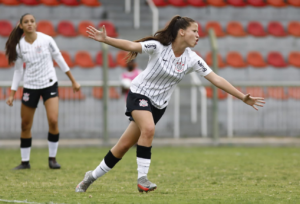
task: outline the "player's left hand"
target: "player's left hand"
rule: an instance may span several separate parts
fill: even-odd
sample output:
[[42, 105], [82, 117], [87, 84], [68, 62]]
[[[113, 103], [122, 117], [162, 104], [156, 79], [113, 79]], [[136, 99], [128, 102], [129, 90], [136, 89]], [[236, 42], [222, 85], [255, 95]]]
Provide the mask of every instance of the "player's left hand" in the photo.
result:
[[263, 104], [265, 104], [264, 98], [262, 97], [253, 97], [249, 95], [251, 94], [246, 94], [243, 99], [243, 102], [251, 106], [256, 110], [257, 110], [259, 109], [255, 106], [258, 106], [263, 107]]
[[80, 84], [75, 81], [76, 82], [72, 83], [73, 90], [74, 92], [78, 92], [79, 91], [81, 87]]

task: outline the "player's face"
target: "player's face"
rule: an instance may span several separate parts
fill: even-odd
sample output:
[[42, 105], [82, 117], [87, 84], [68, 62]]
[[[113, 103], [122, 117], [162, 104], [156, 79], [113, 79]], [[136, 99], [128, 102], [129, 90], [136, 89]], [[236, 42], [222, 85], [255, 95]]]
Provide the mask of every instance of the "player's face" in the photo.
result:
[[198, 23], [196, 22], [192, 22], [188, 28], [187, 26], [187, 28], [184, 32], [184, 39], [185, 41], [188, 45], [188, 47], [193, 47], [198, 44], [197, 43], [199, 38], [198, 31]]
[[20, 24], [20, 28], [23, 29], [24, 33], [31, 33], [36, 31], [36, 23], [35, 18], [31, 15], [27, 15], [25, 16], [24, 16], [22, 20], [22, 24]]

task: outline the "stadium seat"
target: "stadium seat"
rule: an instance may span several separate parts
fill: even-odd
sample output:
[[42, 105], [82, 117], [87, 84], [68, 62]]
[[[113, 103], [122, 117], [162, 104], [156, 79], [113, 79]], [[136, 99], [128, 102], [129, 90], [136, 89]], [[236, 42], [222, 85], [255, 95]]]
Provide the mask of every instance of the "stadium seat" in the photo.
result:
[[289, 64], [298, 68], [300, 68], [300, 52], [298, 52], [294, 51], [296, 52], [291, 52], [289, 55], [288, 60]]
[[112, 37], [118, 37], [118, 34], [116, 30], [115, 26], [112, 22], [108, 21], [101, 21], [98, 26], [98, 28], [102, 28], [103, 24], [105, 27], [107, 36]]
[[83, 36], [87, 37], [88, 35], [86, 32], [87, 29], [86, 28], [90, 26], [91, 26], [95, 27], [93, 23], [94, 22], [88, 21], [82, 21], [79, 23], [78, 30], [79, 34], [81, 34]]
[[284, 60], [283, 55], [282, 57], [281, 53], [277, 52], [270, 52], [268, 55], [267, 60], [269, 65], [274, 66], [276, 68], [284, 68], [288, 65], [287, 64]]
[[268, 90], [268, 97], [272, 98], [277, 99], [283, 100], [288, 98], [288, 96], [285, 92], [284, 88], [282, 87], [270, 87], [266, 90]]
[[256, 37], [263, 37], [267, 35], [267, 34], [264, 29], [262, 25], [258, 22], [252, 21], [254, 22], [249, 22], [248, 27], [248, 33]]
[[59, 99], [62, 100], [81, 100], [85, 99], [85, 96], [81, 91], [80, 89], [78, 92], [74, 92], [73, 88], [69, 87], [59, 87], [58, 89]]
[[224, 37], [226, 35], [223, 31], [221, 26], [218, 22], [214, 21], [209, 21], [211, 22], [207, 22], [206, 27], [206, 32], [208, 33], [210, 28], [214, 30], [216, 37]]
[[10, 22], [6, 20], [0, 20], [0, 36], [7, 37], [8, 37], [13, 29], [13, 28]]
[[6, 57], [4, 52], [0, 52], [0, 68], [7, 68], [11, 67], [9, 66], [8, 59]]
[[223, 0], [207, 0], [206, 2], [210, 5], [216, 7], [223, 7], [227, 5], [225, 1]]
[[298, 0], [287, 0], [287, 2], [291, 5], [296, 7], [300, 7], [300, 1]]
[[289, 21], [288, 28], [288, 32], [289, 34], [294, 36], [296, 37], [300, 37], [300, 23], [296, 21], [291, 21], [290, 23]]
[[207, 35], [205, 31], [203, 29], [200, 23], [198, 22], [197, 21], [198, 25], [198, 34], [200, 38], [203, 37], [205, 37]]
[[299, 100], [300, 98], [300, 87], [289, 87], [288, 90], [288, 97], [291, 98]]
[[251, 51], [253, 52], [249, 52], [247, 56], [247, 63], [251, 66], [255, 67], [256, 68], [262, 68], [267, 66], [267, 65], [262, 56], [259, 52]]
[[[115, 62], [111, 53], [108, 53], [108, 67], [111, 68], [117, 67], [116, 66], [117, 64]], [[96, 60], [96, 64], [102, 66], [103, 64], [103, 60], [102, 53], [101, 51], [97, 53]]]
[[127, 66], [126, 57], [128, 53], [127, 51], [122, 51], [122, 50], [118, 52], [116, 58], [117, 64], [122, 67], [125, 68]]
[[28, 6], [35, 6], [40, 4], [41, 3], [37, 0], [20, 0], [20, 2]]
[[154, 4], [158, 7], [163, 7], [168, 5], [168, 4], [167, 0], [152, 0]]
[[187, 3], [192, 6], [195, 7], [203, 7], [207, 6], [206, 0], [187, 0]]
[[[68, 66], [71, 68], [75, 65], [74, 64], [68, 52], [65, 51], [61, 51], [61, 53]], [[54, 66], [58, 67], [58, 65], [54, 60]]]
[[[97, 99], [102, 99], [103, 97], [103, 88], [101, 87], [94, 87], [92, 93], [93, 97]], [[114, 87], [110, 87], [109, 90], [109, 94], [108, 92], [109, 98], [114, 99], [119, 99], [120, 97], [119, 93], [118, 93]]]
[[261, 87], [247, 87], [246, 90], [246, 94], [249, 94], [249, 92], [251, 96], [260, 97], [267, 98], [268, 96], [265, 92], [263, 88]]
[[269, 22], [267, 29], [268, 27], [268, 33], [269, 33], [274, 36], [277, 37], [283, 37], [287, 35], [287, 34], [284, 29], [282, 25], [281, 24], [281, 23], [274, 21], [273, 22]]
[[76, 6], [80, 5], [80, 1], [78, 0], [60, 0], [61, 2], [62, 3], [67, 6]]
[[[14, 99], [15, 100], [21, 100], [23, 95], [23, 89], [20, 87], [19, 87], [15, 94]], [[6, 91], [6, 98], [8, 98], [9, 97], [11, 92], [11, 88], [7, 88]]]
[[56, 6], [60, 5], [60, 4], [59, 0], [40, 0], [41, 3], [47, 6]]
[[85, 5], [85, 6], [94, 7], [101, 6], [101, 2], [100, 4], [99, 0], [81, 0], [81, 3]]
[[2, 88], [0, 88], [0, 100], [5, 100], [6, 98], [5, 94], [3, 92]]
[[240, 54], [237, 52], [230, 52], [228, 53], [226, 58], [227, 62], [228, 65], [233, 67], [236, 68], [245, 68], [247, 65]]
[[233, 36], [238, 37], [243, 37], [247, 35], [247, 34], [244, 30], [242, 26], [239, 22], [233, 21], [231, 23], [230, 21], [227, 25], [227, 33]]
[[[218, 99], [223, 100], [221, 99], [226, 99], [228, 95], [227, 93], [220, 89], [218, 89]], [[207, 98], [213, 98], [213, 89], [210, 87], [206, 87]]]
[[246, 1], [244, 0], [227, 0], [227, 3], [232, 6], [239, 7], [243, 7], [247, 5]]
[[37, 24], [37, 31], [38, 31], [51, 36], [54, 37], [56, 36], [56, 31], [55, 33], [54, 27], [51, 21], [43, 20], [41, 22], [40, 20]]
[[20, 4], [21, 3], [17, 0], [1, 0], [1, 3], [8, 6], [16, 6]]
[[61, 35], [68, 37], [73, 37], [77, 36], [77, 33], [73, 24], [71, 21], [63, 21], [59, 22], [59, 23], [57, 27], [58, 31], [58, 33]]
[[268, 4], [264, 1], [266, 0], [247, 0], [247, 3], [252, 6], [257, 7], [263, 7], [267, 5]]
[[173, 6], [178, 7], [184, 7], [188, 5], [188, 3], [184, 0], [168, 0], [168, 3]]
[[93, 68], [95, 65], [90, 54], [88, 52], [84, 51], [80, 51], [76, 53], [75, 58], [75, 64], [83, 68]]
[[[212, 65], [212, 53], [210, 52], [208, 53], [207, 54], [205, 60], [205, 61], [208, 65], [212, 67], [213, 63]], [[219, 53], [217, 57], [218, 59], [218, 66], [219, 68], [223, 68], [227, 65], [223, 62], [221, 55]]]
[[266, 0], [267, 3], [272, 6], [277, 7], [285, 7], [287, 4], [286, 5], [285, 0]]

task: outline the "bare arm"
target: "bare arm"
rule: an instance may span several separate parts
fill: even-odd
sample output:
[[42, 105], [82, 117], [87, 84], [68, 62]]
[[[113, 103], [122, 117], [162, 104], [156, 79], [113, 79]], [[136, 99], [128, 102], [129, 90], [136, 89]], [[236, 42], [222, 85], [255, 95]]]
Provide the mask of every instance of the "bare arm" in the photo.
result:
[[80, 85], [81, 84], [77, 83], [72, 74], [70, 71], [65, 72], [66, 74], [69, 78], [72, 83], [72, 85], [74, 92], [76, 92], [80, 90]]

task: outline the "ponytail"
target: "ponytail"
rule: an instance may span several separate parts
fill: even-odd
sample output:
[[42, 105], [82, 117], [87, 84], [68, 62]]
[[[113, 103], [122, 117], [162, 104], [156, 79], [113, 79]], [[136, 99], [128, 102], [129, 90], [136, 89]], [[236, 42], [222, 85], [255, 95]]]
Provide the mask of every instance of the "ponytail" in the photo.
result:
[[[175, 41], [179, 29], [185, 29], [190, 26], [191, 22], [196, 22], [192, 19], [187, 17], [182, 17], [178, 15], [177, 15], [175, 16], [174, 16], [166, 27], [158, 31], [153, 35], [155, 36], [150, 36], [142, 38], [143, 39], [136, 40], [133, 42], [142, 42], [151, 40], [155, 40], [166, 46], [171, 44], [171, 43]], [[135, 52], [131, 51], [126, 57], [126, 61], [128, 62], [134, 59], [135, 59], [138, 54], [139, 53]]]

